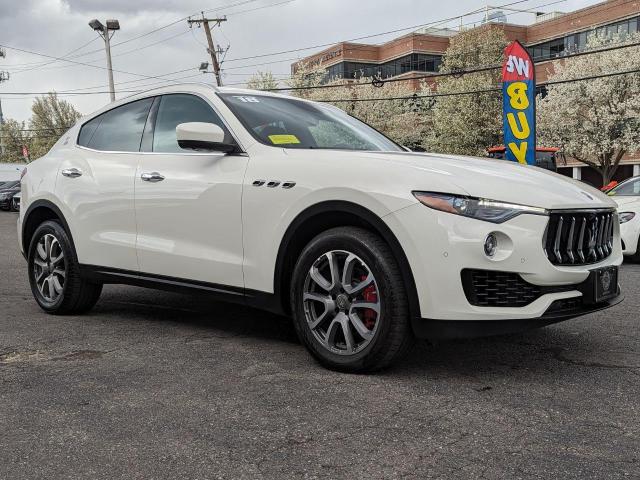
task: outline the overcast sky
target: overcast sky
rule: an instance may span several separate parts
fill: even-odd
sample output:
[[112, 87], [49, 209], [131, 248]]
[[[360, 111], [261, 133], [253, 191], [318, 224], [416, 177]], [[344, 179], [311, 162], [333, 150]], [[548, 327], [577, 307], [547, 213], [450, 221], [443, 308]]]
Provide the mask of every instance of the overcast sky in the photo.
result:
[[[74, 90], [102, 92], [107, 90], [104, 44], [87, 24], [92, 19], [118, 18], [121, 27], [112, 40], [113, 67], [118, 98], [129, 95], [131, 91], [158, 85], [162, 80], [147, 77], [160, 76], [187, 81], [213, 81], [213, 75], [198, 73], [200, 62], [207, 61], [204, 32], [197, 28], [190, 30], [184, 17], [205, 10], [207, 16], [228, 15], [228, 21], [214, 31], [215, 41], [223, 47], [230, 45], [223, 67], [225, 84], [241, 83], [258, 70], [269, 70], [283, 78], [289, 75], [291, 62], [319, 50], [315, 49], [249, 59], [244, 58], [340, 41], [442, 20], [469, 12], [485, 5], [484, 1], [472, 0], [443, 1], [438, 0], [151, 0], [0, 0], [0, 44], [56, 57], [64, 57], [88, 65], [80, 65], [26, 53], [6, 48], [6, 58], [0, 58], [0, 71], [9, 71], [11, 78], [0, 85], [0, 96], [5, 117], [27, 120], [33, 96], [9, 96], [6, 92], [36, 92]], [[567, 0], [549, 6], [554, 0], [524, 0], [512, 8], [535, 9], [568, 11], [594, 4], [599, 0]], [[64, 97], [83, 113], [89, 113], [109, 102], [108, 93]], [[528, 24], [533, 21], [533, 14], [506, 12], [510, 23]], [[380, 43], [408, 31], [388, 36], [378, 36], [362, 42]], [[465, 25], [480, 19], [476, 15], [462, 18]], [[516, 0], [492, 0], [492, 5], [505, 5]], [[457, 26], [461, 20], [454, 20], [446, 26]], [[140, 38], [134, 38], [156, 29], [160, 29]]]

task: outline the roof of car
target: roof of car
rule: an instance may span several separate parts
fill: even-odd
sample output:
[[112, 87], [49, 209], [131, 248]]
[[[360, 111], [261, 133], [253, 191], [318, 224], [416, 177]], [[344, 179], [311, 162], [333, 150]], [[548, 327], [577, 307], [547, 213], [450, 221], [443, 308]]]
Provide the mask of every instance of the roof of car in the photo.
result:
[[77, 122], [76, 125], [84, 123], [88, 119], [94, 117], [115, 107], [140, 99], [147, 98], [151, 96], [175, 93], [198, 93], [205, 94], [213, 92], [226, 93], [234, 93], [240, 95], [257, 95], [278, 97], [285, 98], [292, 98], [302, 101], [308, 101], [297, 97], [292, 97], [280, 93], [232, 87], [219, 87], [202, 82], [189, 82], [159, 87], [136, 93], [122, 98], [108, 104], [84, 117]]

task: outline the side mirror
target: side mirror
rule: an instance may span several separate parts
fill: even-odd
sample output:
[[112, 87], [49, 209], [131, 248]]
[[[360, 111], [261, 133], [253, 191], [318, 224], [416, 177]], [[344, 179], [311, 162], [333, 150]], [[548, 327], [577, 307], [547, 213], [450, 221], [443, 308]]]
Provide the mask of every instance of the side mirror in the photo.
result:
[[237, 150], [237, 145], [224, 142], [225, 134], [221, 127], [213, 123], [195, 122], [190, 122], [177, 125], [176, 130], [176, 134], [178, 145], [184, 149], [215, 151], [230, 153]]

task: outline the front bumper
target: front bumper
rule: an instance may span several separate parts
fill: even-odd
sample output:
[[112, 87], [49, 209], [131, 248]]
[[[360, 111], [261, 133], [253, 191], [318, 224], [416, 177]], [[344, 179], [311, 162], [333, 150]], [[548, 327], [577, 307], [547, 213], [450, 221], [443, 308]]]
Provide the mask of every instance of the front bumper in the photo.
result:
[[[614, 224], [614, 249], [609, 257], [596, 264], [581, 266], [556, 266], [549, 261], [543, 249], [543, 239], [549, 217], [524, 214], [502, 224], [495, 224], [432, 210], [419, 203], [385, 216], [385, 220], [398, 238], [408, 259], [416, 285], [420, 313], [419, 317], [431, 321], [463, 322], [470, 321], [488, 322], [493, 321], [509, 322], [521, 320], [542, 319], [556, 302], [577, 299], [583, 296], [578, 286], [589, 277], [591, 271], [605, 266], [620, 265], [622, 261], [622, 252], [619, 240], [619, 225]], [[575, 289], [563, 288], [559, 292], [544, 294], [526, 306], [518, 307], [491, 307], [470, 305], [463, 288], [461, 274], [466, 269], [491, 270], [516, 273], [529, 283], [544, 287], [558, 287], [575, 286]], [[488, 258], [484, 253], [484, 243], [489, 232], [498, 236], [499, 250], [493, 258]], [[570, 314], [575, 316], [581, 313], [575, 312]]]
[[615, 298], [599, 304], [591, 305], [586, 305], [579, 296], [574, 299], [555, 301], [547, 312], [539, 318], [527, 319], [519, 319], [510, 321], [500, 320], [477, 320], [453, 321], [422, 319], [415, 319], [412, 323], [416, 337], [424, 339], [453, 339], [482, 337], [517, 333], [543, 327], [612, 307], [623, 301], [624, 297], [620, 294]]

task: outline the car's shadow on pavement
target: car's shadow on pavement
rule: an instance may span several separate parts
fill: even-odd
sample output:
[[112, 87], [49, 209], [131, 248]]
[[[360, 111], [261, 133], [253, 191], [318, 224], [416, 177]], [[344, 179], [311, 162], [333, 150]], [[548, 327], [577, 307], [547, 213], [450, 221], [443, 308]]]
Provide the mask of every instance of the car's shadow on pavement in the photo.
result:
[[[410, 354], [391, 368], [384, 370], [383, 375], [423, 376], [427, 372], [432, 375], [477, 377], [480, 373], [502, 373], [509, 377], [518, 371], [520, 375], [547, 373], [560, 365], [612, 368], [638, 368], [628, 364], [628, 358], [606, 358], [616, 347], [616, 337], [599, 335], [595, 330], [601, 331], [606, 314], [601, 313], [562, 324], [515, 334], [481, 338], [433, 341], [417, 341]], [[299, 343], [291, 319], [243, 306], [212, 301], [203, 296], [174, 294], [127, 287], [106, 287], [102, 298], [93, 313], [105, 319], [117, 319], [122, 322], [149, 322], [153, 325], [170, 324], [188, 328], [190, 337], [199, 339], [229, 337], [243, 337], [258, 341], [266, 339], [272, 347], [280, 342], [288, 347]]]

